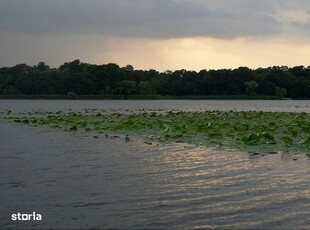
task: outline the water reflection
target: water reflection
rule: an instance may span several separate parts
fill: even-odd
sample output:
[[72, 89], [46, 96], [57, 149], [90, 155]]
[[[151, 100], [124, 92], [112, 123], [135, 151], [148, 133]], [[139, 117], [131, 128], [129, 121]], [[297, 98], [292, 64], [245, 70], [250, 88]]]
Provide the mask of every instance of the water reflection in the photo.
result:
[[[310, 224], [309, 158], [302, 154], [296, 162], [293, 157], [284, 153], [253, 157], [248, 154], [236, 152], [222, 152], [185, 144], [149, 145], [139, 141], [126, 143], [118, 139], [93, 138], [91, 134], [83, 133], [66, 133], [46, 128], [35, 128], [6, 123], [0, 123], [1, 128], [0, 137], [2, 141], [0, 148], [0, 179], [2, 203], [5, 207], [0, 210], [0, 227], [5, 228], [207, 228], [307, 228]], [[18, 211], [29, 213], [35, 211], [43, 215], [43, 221], [39, 223], [35, 222], [20, 223], [10, 221], [10, 215]]]

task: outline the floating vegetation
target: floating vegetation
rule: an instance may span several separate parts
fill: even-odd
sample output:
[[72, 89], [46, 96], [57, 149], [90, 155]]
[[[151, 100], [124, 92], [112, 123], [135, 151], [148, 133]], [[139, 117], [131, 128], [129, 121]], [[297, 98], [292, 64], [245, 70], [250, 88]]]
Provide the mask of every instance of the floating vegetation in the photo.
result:
[[220, 148], [245, 150], [250, 152], [275, 153], [282, 151], [297, 153], [309, 153], [310, 147], [310, 114], [304, 113], [286, 113], [264, 112], [222, 112], [218, 111], [196, 112], [174, 112], [170, 111], [164, 113], [148, 112], [134, 113], [105, 113], [101, 112], [93, 113], [54, 113], [30, 114], [18, 116], [8, 116], [6, 118], [14, 122], [35, 126], [40, 125], [47, 125], [54, 128], [60, 128], [69, 132], [82, 132], [105, 133], [107, 137], [113, 133], [119, 133], [124, 135], [126, 142], [132, 140], [132, 136], [138, 136], [145, 140], [145, 143], [152, 144], [152, 142], [184, 142]]

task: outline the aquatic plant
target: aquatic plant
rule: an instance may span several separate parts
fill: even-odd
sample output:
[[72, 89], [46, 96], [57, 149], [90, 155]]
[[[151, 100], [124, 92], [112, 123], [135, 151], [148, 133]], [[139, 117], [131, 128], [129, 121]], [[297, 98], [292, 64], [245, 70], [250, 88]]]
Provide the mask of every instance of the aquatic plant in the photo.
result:
[[109, 135], [113, 133], [119, 133], [124, 135], [126, 142], [131, 141], [133, 136], [143, 138], [147, 143], [158, 142], [184, 142], [202, 145], [212, 147], [243, 150], [255, 153], [260, 152], [266, 152], [285, 151], [297, 153], [298, 152], [308, 153], [310, 149], [310, 114], [304, 113], [286, 113], [264, 112], [235, 112], [231, 111], [227, 112], [217, 111], [195, 112], [141, 112], [119, 113], [106, 113], [101, 111], [94, 113], [43, 113], [27, 114], [16, 116], [7, 116], [7, 119], [16, 122], [34, 126], [43, 125], [47, 125], [53, 128], [59, 128], [69, 132], [76, 132], [81, 131], [85, 132], [102, 133]]

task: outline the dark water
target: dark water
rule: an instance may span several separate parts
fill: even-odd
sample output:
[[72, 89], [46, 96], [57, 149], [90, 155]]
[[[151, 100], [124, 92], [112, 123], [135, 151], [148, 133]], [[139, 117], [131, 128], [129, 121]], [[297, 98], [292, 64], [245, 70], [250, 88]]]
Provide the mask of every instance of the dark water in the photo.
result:
[[[295, 156], [281, 154], [253, 157], [244, 153], [215, 151], [183, 144], [159, 145], [148, 145], [139, 140], [127, 143], [122, 139], [105, 139], [102, 135], [97, 139], [87, 133], [68, 133], [46, 128], [36, 128], [0, 121], [1, 130], [0, 165], [1, 204], [0, 213], [0, 228], [217, 228], [304, 228], [310, 228], [310, 193], [309, 158], [304, 155]], [[30, 213], [34, 211], [43, 215], [43, 220], [39, 222], [11, 222], [11, 214], [19, 212]]]
[[[68, 133], [44, 127], [36, 128], [10, 123], [0, 118], [0, 228], [154, 228], [260, 228], [305, 229], [310, 227], [310, 178], [309, 173], [310, 158], [305, 155], [292, 156], [284, 153], [264, 156], [251, 156], [247, 153], [218, 151], [184, 144], [150, 145], [138, 140], [126, 143], [123, 138], [106, 139], [102, 135], [95, 139], [91, 133]], [[184, 110], [188, 111], [207, 110], [252, 110], [310, 112], [309, 102], [305, 101], [42, 101], [0, 100], [0, 113], [11, 109], [12, 113], [35, 111], [84, 111], [88, 109], [123, 110]], [[43, 221], [11, 221], [12, 213], [30, 213], [35, 212], [43, 215]]]

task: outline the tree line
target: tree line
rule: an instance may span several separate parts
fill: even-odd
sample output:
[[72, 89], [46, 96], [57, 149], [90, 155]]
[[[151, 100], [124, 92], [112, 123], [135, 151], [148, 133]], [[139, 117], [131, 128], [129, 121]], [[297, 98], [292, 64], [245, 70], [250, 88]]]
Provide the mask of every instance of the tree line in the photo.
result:
[[210, 96], [214, 95], [221, 96], [231, 96], [235, 95], [254, 96], [276, 96], [280, 98], [310, 98], [310, 67], [298, 66], [290, 68], [286, 66], [276, 66], [265, 68], [252, 69], [245, 67], [240, 67], [236, 69], [204, 70], [198, 71], [189, 71], [184, 69], [173, 71], [160, 72], [153, 69], [147, 70], [135, 70], [133, 66], [129, 65], [122, 67], [116, 64], [95, 65], [81, 62], [78, 59], [73, 61], [65, 63], [58, 68], [51, 68], [43, 62], [33, 66], [21, 64], [11, 67], [4, 67], [0, 68], [0, 95], [102, 95], [123, 95], [125, 99], [129, 95], [145, 95], [178, 96]]

